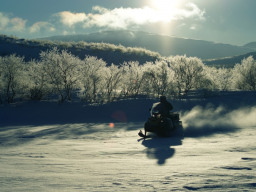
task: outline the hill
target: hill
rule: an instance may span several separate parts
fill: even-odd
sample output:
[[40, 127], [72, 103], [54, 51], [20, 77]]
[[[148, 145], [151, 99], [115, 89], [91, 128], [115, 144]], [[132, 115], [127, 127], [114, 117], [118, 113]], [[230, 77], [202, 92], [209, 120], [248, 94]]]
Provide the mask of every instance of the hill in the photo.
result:
[[61, 50], [66, 50], [74, 55], [78, 56], [80, 59], [84, 59], [85, 55], [95, 56], [102, 59], [108, 63], [109, 65], [113, 63], [117, 65], [126, 61], [139, 61], [140, 63], [144, 63], [148, 61], [154, 61], [161, 58], [160, 54], [155, 52], [150, 51], [142, 48], [130, 47], [125, 47], [120, 45], [116, 45], [104, 43], [69, 42], [55, 42], [44, 40], [32, 40], [20, 39], [3, 35], [0, 35], [0, 56], [4, 56], [14, 54], [24, 57], [25, 61], [29, 61], [32, 59], [38, 60], [40, 56], [40, 51], [45, 51], [54, 47], [56, 47]]
[[[25, 61], [29, 61], [32, 59], [38, 60], [40, 56], [40, 52], [57, 47], [61, 50], [65, 49], [82, 59], [87, 55], [95, 56], [104, 60], [110, 65], [112, 63], [118, 65], [126, 61], [139, 61], [140, 63], [144, 63], [148, 61], [154, 61], [163, 57], [157, 52], [151, 51], [144, 48], [132, 47], [125, 47], [130, 44], [124, 39], [117, 45], [109, 43], [99, 42], [88, 42], [82, 41], [86, 35], [61, 36], [55, 37], [50, 37], [49, 40], [43, 39], [31, 40], [25, 39], [21, 39], [4, 35], [0, 35], [0, 56], [4, 56], [8, 55], [13, 54], [24, 57]], [[218, 57], [210, 59], [202, 59], [205, 64], [209, 66], [224, 67], [233, 67], [237, 63], [241, 63], [241, 60], [248, 57], [252, 55], [256, 60], [256, 52], [249, 51], [244, 54], [239, 54], [234, 56]], [[205, 47], [204, 52], [211, 52], [207, 50], [207, 46], [209, 50], [214, 49], [214, 44], [209, 42], [196, 40], [187, 40], [188, 46], [185, 47], [188, 51], [188, 47], [191, 46], [191, 52], [196, 51], [202, 49], [204, 43]], [[132, 35], [140, 34], [141, 38], [141, 42], [145, 42], [142, 37], [144, 32], [130, 33], [125, 35], [132, 39]], [[156, 44], [155, 48], [160, 47], [160, 43], [156, 43], [156, 38], [152, 38], [152, 41], [148, 39], [148, 44], [153, 44], [154, 41]], [[117, 39], [121, 39], [121, 34], [125, 36], [124, 32], [118, 35], [116, 40], [114, 38], [108, 40], [112, 42], [117, 41]], [[197, 42], [197, 44], [201, 42], [200, 46], [194, 46], [188, 42]], [[182, 47], [182, 41], [184, 47], [186, 39], [180, 40], [181, 44], [177, 47]], [[185, 52], [180, 52], [180, 55], [192, 56]], [[248, 48], [244, 50], [249, 50], [248, 46], [253, 44], [253, 42], [243, 46]], [[108, 32], [104, 32], [101, 34], [105, 34], [106, 39], [109, 34]], [[147, 37], [143, 38], [145, 39], [150, 37], [149, 33], [144, 33]], [[167, 41], [161, 43], [163, 47], [169, 41]], [[95, 32], [94, 35], [95, 35], [94, 40], [98, 36]], [[140, 42], [137, 35], [136, 41]], [[93, 33], [88, 36], [93, 36]], [[158, 35], [152, 35], [152, 37], [156, 36]], [[219, 53], [212, 53], [217, 55]], [[253, 50], [253, 48], [251, 45], [251, 49]], [[205, 58], [203, 55], [201, 58]], [[225, 45], [228, 46], [233, 46], [231, 45]], [[178, 40], [175, 42], [178, 43]]]
[[230, 57], [221, 58], [213, 59], [203, 60], [203, 63], [209, 66], [221, 67], [230, 68], [234, 67], [236, 63], [241, 63], [242, 60], [250, 56], [253, 56], [254, 59], [256, 59], [256, 52], [252, 52], [248, 53], [236, 56]]
[[161, 35], [144, 32], [140, 32], [121, 30], [123, 31], [107, 31], [88, 34], [75, 35], [55, 36], [44, 38], [42, 40], [61, 41], [65, 41], [67, 42], [72, 41], [76, 42], [80, 41], [93, 42], [102, 42], [131, 47], [141, 47], [155, 52], [159, 52], [162, 56], [179, 55], [185, 55], [189, 56], [198, 57], [202, 59], [210, 59], [217, 58], [234, 56], [244, 54], [253, 51], [250, 47], [238, 46], [231, 45], [200, 40], [188, 39], [171, 36]]
[[246, 44], [243, 46], [251, 49], [254, 49], [256, 52], [256, 42], [251, 42]]

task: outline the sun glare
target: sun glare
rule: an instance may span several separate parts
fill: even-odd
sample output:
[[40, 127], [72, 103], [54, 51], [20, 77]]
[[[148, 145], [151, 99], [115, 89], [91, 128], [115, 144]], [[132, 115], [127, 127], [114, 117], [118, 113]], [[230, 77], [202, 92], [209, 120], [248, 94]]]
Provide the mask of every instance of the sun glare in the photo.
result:
[[154, 18], [156, 21], [165, 22], [167, 23], [171, 21], [178, 15], [179, 15], [180, 11], [181, 0], [151, 0], [149, 1], [149, 5], [154, 11]]
[[176, 7], [177, 8], [179, 1], [180, 0], [151, 0], [151, 5], [156, 9], [160, 11], [175, 11]]

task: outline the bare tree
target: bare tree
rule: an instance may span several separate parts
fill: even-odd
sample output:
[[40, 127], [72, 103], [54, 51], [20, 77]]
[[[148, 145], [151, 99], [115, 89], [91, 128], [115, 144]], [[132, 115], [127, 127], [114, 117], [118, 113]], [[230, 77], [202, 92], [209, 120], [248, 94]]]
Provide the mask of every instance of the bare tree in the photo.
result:
[[122, 73], [120, 69], [116, 66], [112, 64], [112, 65], [107, 68], [106, 69], [104, 79], [104, 87], [103, 91], [106, 98], [107, 102], [113, 101], [116, 96], [117, 96], [118, 90], [118, 86], [120, 85], [120, 81], [122, 77]]
[[103, 79], [105, 75], [106, 63], [106, 62], [101, 59], [96, 58], [98, 57], [87, 56], [81, 63], [80, 74], [81, 72], [80, 84], [83, 101], [84, 100], [88, 102], [101, 102], [100, 94], [101, 94], [103, 87]]
[[201, 81], [201, 87], [208, 90], [220, 90], [220, 91], [232, 89], [232, 70], [227, 68], [220, 68], [210, 67], [204, 66], [204, 71], [205, 75], [203, 79]]
[[139, 62], [131, 61], [129, 62], [123, 63], [123, 65], [121, 67], [122, 74], [121, 83], [121, 95], [125, 97], [131, 96], [135, 96], [139, 94], [141, 87], [143, 79], [142, 76], [143, 78], [142, 66], [139, 65]]
[[149, 62], [144, 65], [143, 82], [143, 84], [144, 90], [148, 90], [148, 93], [151, 94], [158, 96], [163, 95], [169, 94], [170, 90], [171, 92], [172, 87], [171, 82], [172, 84], [172, 72], [168, 65], [168, 63], [164, 60], [160, 60], [162, 61], [156, 61], [155, 63]]
[[243, 90], [256, 90], [256, 62], [251, 55], [247, 58], [242, 60], [241, 64], [236, 64], [233, 71], [233, 77], [234, 83], [236, 88]]
[[201, 60], [195, 57], [177, 56], [176, 56], [171, 59], [171, 67], [174, 71], [177, 84], [179, 91], [180, 95], [183, 91], [186, 95], [191, 89], [198, 88], [199, 83], [202, 79], [204, 75], [203, 70], [203, 66], [204, 66]]
[[4, 103], [3, 102], [2, 96], [4, 92], [4, 78], [3, 80], [4, 75], [3, 60], [3, 59], [0, 55], [0, 104]]
[[71, 100], [71, 95], [72, 91], [76, 88], [77, 82], [79, 78], [79, 71], [80, 59], [76, 57], [64, 50], [60, 51], [56, 48], [53, 48], [53, 49], [49, 51], [43, 52], [42, 51], [40, 55], [44, 70], [48, 77], [50, 82], [59, 95], [60, 97], [60, 101], [62, 102], [66, 100]]
[[31, 61], [27, 64], [28, 68], [29, 87], [29, 95], [30, 99], [35, 100], [40, 100], [42, 99], [51, 92], [49, 83], [48, 82], [48, 77], [46, 72], [44, 69], [43, 62]]
[[1, 88], [3, 93], [6, 98], [7, 102], [9, 103], [13, 102], [16, 95], [23, 90], [22, 88], [24, 81], [23, 77], [24, 67], [24, 62], [22, 57], [19, 57], [15, 55], [12, 55], [1, 58], [0, 63], [1, 61], [1, 75], [0, 73], [1, 81]]

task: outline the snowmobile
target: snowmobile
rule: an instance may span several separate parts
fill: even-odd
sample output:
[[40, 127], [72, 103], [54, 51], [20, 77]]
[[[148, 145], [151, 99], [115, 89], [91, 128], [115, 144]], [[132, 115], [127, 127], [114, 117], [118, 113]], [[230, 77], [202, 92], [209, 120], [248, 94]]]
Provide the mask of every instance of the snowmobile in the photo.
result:
[[176, 112], [170, 112], [168, 116], [166, 117], [163, 116], [159, 111], [157, 105], [153, 104], [152, 108], [150, 110], [150, 116], [146, 122], [145, 121], [144, 127], [145, 135], [140, 129], [140, 133], [139, 131], [138, 135], [144, 138], [148, 138], [152, 136], [147, 135], [147, 132], [151, 132], [155, 134], [160, 137], [167, 137], [176, 136], [183, 137], [183, 131], [182, 122], [180, 121], [179, 114]]

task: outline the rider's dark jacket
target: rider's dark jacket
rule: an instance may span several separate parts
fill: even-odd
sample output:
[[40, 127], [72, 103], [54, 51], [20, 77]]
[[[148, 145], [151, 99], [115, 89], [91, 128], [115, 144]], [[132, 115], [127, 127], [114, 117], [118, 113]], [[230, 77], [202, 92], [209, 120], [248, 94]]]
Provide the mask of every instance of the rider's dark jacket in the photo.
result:
[[157, 111], [164, 117], [168, 117], [170, 116], [170, 112], [173, 108], [172, 104], [170, 102], [166, 101], [161, 101], [163, 102], [154, 103], [152, 109], [153, 110]]

